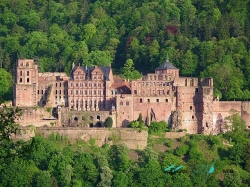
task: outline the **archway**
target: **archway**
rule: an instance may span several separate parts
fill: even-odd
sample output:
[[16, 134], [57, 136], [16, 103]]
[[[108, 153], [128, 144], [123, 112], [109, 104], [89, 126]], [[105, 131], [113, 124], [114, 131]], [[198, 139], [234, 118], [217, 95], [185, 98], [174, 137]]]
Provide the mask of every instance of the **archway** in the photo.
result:
[[101, 122], [97, 122], [95, 126], [99, 128], [102, 127], [102, 123]]

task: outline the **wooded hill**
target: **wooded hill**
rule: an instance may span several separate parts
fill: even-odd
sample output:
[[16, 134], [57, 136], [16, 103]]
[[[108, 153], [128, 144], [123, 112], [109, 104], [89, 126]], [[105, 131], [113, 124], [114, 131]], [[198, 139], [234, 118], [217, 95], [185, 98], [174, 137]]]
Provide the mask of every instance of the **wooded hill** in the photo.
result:
[[250, 21], [249, 17], [250, 9], [249, 0], [240, 1], [234, 0], [113, 0], [101, 0], [97, 1], [89, 0], [0, 0], [0, 66], [12, 74], [17, 58], [35, 58], [42, 72], [47, 71], [64, 71], [69, 73], [72, 63], [84, 65], [107, 65], [111, 63], [117, 74], [124, 74], [124, 64], [128, 59], [132, 59], [135, 69], [143, 73], [151, 72], [163, 62], [168, 54], [171, 62], [180, 69], [181, 76], [214, 77], [215, 94], [227, 100], [236, 99], [241, 100], [250, 99], [250, 55], [249, 51]]
[[[113, 136], [109, 137], [109, 144], [105, 144], [101, 147], [95, 146], [95, 139], [91, 138], [87, 143], [82, 140], [71, 142], [65, 137], [52, 133], [47, 140], [41, 136], [37, 136], [26, 142], [22, 141], [14, 141], [10, 138], [10, 134], [18, 132], [18, 126], [14, 123], [14, 119], [22, 114], [20, 109], [3, 107], [0, 113], [0, 186], [17, 187], [90, 187], [94, 186], [101, 187], [155, 187], [217, 187], [221, 186], [226, 187], [248, 187], [250, 183], [250, 132], [245, 131], [245, 125], [243, 120], [236, 114], [231, 117], [233, 130], [217, 136], [191, 135], [187, 135], [177, 139], [169, 139], [165, 137], [165, 132], [169, 130], [166, 122], [152, 122], [148, 128], [143, 123], [139, 127], [133, 127], [139, 131], [147, 129], [149, 133], [148, 146], [143, 150], [130, 150], [122, 144], [117, 144], [119, 137]], [[30, 130], [36, 130], [31, 125]]]

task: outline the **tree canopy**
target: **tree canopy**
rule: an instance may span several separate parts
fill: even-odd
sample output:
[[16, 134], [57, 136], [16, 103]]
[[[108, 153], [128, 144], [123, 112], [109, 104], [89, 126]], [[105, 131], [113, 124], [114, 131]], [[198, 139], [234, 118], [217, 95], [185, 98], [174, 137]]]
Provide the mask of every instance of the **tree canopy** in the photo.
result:
[[[104, 0], [98, 1], [84, 0], [58, 1], [25, 0], [21, 1], [0, 1], [0, 67], [13, 74], [16, 58], [35, 58], [42, 71], [64, 71], [69, 73], [72, 62], [90, 65], [112, 65], [116, 73], [122, 75], [127, 79], [135, 79], [146, 73], [151, 72], [163, 62], [168, 54], [171, 62], [179, 69], [182, 76], [213, 77], [216, 90], [215, 94], [227, 100], [234, 99], [244, 100], [250, 98], [250, 79], [249, 74], [250, 70], [249, 51], [250, 22], [248, 18], [250, 2], [249, 0], [238, 2], [232, 0], [220, 1], [215, 0], [200, 2], [196, 0], [170, 0], [136, 1]], [[129, 72], [127, 68], [132, 61], [134, 69]]]

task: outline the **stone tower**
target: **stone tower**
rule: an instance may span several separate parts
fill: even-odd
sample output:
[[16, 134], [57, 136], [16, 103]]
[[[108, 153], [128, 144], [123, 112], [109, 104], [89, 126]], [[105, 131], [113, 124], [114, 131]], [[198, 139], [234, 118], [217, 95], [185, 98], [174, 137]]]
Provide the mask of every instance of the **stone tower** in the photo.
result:
[[213, 79], [211, 78], [202, 78], [201, 81], [202, 94], [203, 106], [202, 126], [202, 133], [207, 135], [212, 134], [214, 134], [213, 119]]
[[33, 59], [20, 59], [17, 61], [17, 65], [15, 71], [15, 84], [13, 90], [14, 93], [13, 106], [18, 106], [23, 107], [23, 106], [27, 107], [32, 106], [36, 106], [37, 104], [37, 97], [38, 77], [38, 66], [36, 65], [35, 64]]

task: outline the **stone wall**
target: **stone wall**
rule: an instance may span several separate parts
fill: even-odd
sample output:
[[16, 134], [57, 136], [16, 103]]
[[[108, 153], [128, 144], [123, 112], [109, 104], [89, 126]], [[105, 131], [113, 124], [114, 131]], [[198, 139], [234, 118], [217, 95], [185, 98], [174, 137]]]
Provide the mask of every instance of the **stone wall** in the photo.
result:
[[244, 119], [246, 123], [247, 129], [250, 129], [250, 102], [246, 101], [248, 102], [242, 102], [242, 105], [241, 103], [242, 110], [241, 115], [243, 119]]
[[34, 131], [30, 128], [26, 127], [28, 128], [23, 128], [24, 133], [20, 136], [16, 137], [17, 138], [26, 140], [34, 136], [36, 135], [34, 134], [39, 134], [45, 137], [47, 137], [52, 133], [54, 132], [55, 134], [59, 133], [63, 137], [67, 137], [70, 141], [74, 141], [78, 139], [80, 140], [84, 140], [87, 142], [92, 138], [96, 140], [96, 144], [97, 146], [101, 146], [106, 143], [111, 144], [119, 144], [121, 143], [125, 145], [130, 149], [143, 149], [147, 146], [148, 132], [146, 131], [139, 132], [135, 130], [131, 129], [113, 128], [115, 129], [97, 128], [91, 128], [93, 129], [85, 128], [38, 128]]
[[16, 123], [20, 124], [22, 126], [34, 125], [37, 127], [46, 125], [46, 126], [50, 127], [52, 122], [54, 124], [52, 125], [57, 125], [57, 119], [56, 119], [52, 116], [52, 112], [53, 108], [33, 107], [22, 107], [22, 112], [23, 114], [20, 119], [16, 120]]

